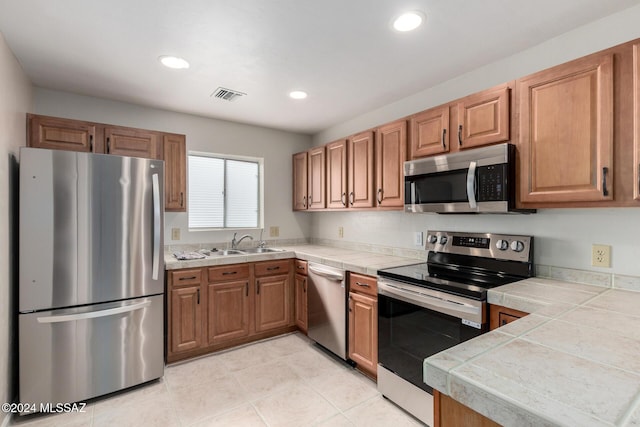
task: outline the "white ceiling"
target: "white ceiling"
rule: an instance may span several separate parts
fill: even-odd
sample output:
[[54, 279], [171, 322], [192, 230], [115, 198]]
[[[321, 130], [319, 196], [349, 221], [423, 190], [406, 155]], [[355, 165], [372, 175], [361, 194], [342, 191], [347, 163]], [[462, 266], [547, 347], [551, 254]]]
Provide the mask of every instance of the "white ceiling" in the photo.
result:
[[[640, 0], [203, 0], [0, 0], [0, 30], [31, 80], [37, 86], [190, 113], [311, 134], [433, 86], [488, 63], [510, 55], [594, 20], [638, 4]], [[426, 25], [411, 33], [395, 33], [390, 26], [392, 18], [404, 10], [421, 10], [427, 14]], [[156, 59], [162, 55], [182, 56], [192, 64], [188, 70], [173, 70], [163, 67]], [[232, 102], [209, 98], [218, 85], [249, 94]], [[309, 98], [295, 102], [286, 95], [293, 89], [307, 90]]]

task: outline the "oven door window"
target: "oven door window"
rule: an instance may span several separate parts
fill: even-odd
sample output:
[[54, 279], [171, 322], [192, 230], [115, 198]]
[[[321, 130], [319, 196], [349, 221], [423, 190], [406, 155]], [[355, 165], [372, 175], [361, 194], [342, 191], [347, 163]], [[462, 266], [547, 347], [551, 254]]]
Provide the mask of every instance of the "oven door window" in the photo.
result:
[[483, 329], [478, 329], [462, 324], [461, 319], [427, 309], [379, 294], [378, 309], [379, 363], [389, 370], [427, 392], [432, 393], [432, 388], [423, 382], [423, 363], [425, 358], [482, 334], [487, 331], [487, 325], [483, 325]]
[[405, 177], [405, 196], [407, 204], [444, 203], [457, 202], [468, 202], [467, 189], [467, 175], [468, 169], [461, 169], [452, 171], [435, 173], [408, 177]]

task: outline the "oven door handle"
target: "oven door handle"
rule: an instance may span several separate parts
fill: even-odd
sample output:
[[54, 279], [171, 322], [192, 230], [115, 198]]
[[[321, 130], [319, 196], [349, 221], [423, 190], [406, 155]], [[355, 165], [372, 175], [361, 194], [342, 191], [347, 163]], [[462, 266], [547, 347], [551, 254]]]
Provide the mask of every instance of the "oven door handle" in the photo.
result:
[[482, 317], [482, 306], [478, 307], [461, 302], [452, 301], [412, 290], [403, 288], [384, 282], [378, 281], [378, 293], [387, 296], [392, 297], [435, 311], [451, 315], [462, 319], [466, 319], [481, 323]]
[[475, 183], [475, 178], [477, 166], [477, 162], [471, 160], [467, 173], [466, 188], [469, 205], [470, 209], [476, 209], [477, 207], [475, 193], [476, 188]]

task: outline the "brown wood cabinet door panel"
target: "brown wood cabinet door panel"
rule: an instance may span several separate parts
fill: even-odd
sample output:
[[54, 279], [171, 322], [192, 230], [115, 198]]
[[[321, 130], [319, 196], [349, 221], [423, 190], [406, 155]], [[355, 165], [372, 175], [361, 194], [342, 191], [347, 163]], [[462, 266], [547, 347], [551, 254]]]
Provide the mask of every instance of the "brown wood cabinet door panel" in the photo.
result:
[[200, 286], [175, 289], [171, 289], [171, 334], [172, 344], [171, 351], [175, 353], [198, 348], [202, 345], [202, 310], [200, 290]]
[[377, 129], [375, 142], [376, 150], [376, 163], [377, 167], [376, 176], [376, 191], [375, 196], [378, 207], [404, 207], [404, 175], [403, 168], [406, 157], [406, 121], [402, 120], [397, 122], [386, 125]]
[[185, 135], [163, 134], [163, 158], [165, 162], [165, 211], [186, 212], [187, 202], [186, 161], [186, 142]]
[[308, 172], [307, 169], [307, 161], [308, 156], [307, 152], [293, 154], [293, 210], [306, 210], [308, 206], [307, 195], [308, 188], [307, 179]]
[[106, 153], [108, 154], [155, 159], [160, 159], [159, 140], [159, 134], [156, 132], [142, 130], [138, 129], [118, 127], [105, 127], [105, 135]]
[[338, 209], [342, 209], [347, 208], [347, 140], [341, 140], [326, 145], [327, 171], [327, 181], [326, 185], [327, 201], [327, 208]]
[[374, 298], [352, 292], [349, 295], [349, 358], [353, 360], [362, 368], [374, 375], [377, 373], [377, 351], [378, 347], [377, 336], [377, 298]]
[[213, 267], [208, 267], [208, 278], [209, 282], [214, 282], [234, 280], [243, 279], [248, 278], [250, 273], [249, 264], [244, 263], [242, 264], [232, 264], [223, 266]]
[[294, 291], [295, 295], [295, 319], [297, 327], [306, 333], [308, 324], [307, 303], [307, 277], [301, 274], [295, 274], [295, 281]]
[[254, 263], [254, 273], [256, 277], [272, 275], [279, 275], [288, 273], [290, 269], [291, 261], [289, 258], [284, 260], [270, 261], [258, 262]]
[[521, 157], [521, 200], [526, 203], [537, 202], [563, 202], [613, 200], [613, 56], [608, 54], [583, 58], [524, 78], [518, 81], [520, 125], [519, 141]]
[[349, 173], [348, 184], [348, 200], [349, 206], [358, 208], [375, 207], [374, 196], [375, 189], [374, 174], [374, 134], [371, 130], [351, 137], [348, 141], [348, 157], [349, 165], [348, 169]]
[[500, 427], [500, 424], [493, 421], [476, 412], [446, 395], [439, 393], [439, 407], [437, 411], [439, 418], [439, 423], [435, 420], [435, 424], [441, 427]]
[[96, 125], [92, 123], [74, 120], [28, 114], [28, 145], [35, 148], [56, 149], [85, 152], [101, 152], [96, 145]]
[[633, 109], [634, 125], [633, 170], [633, 196], [635, 200], [640, 200], [640, 43], [633, 45], [633, 93], [634, 105]]
[[364, 293], [377, 298], [377, 280], [375, 277], [349, 272], [349, 281], [350, 291], [353, 292]]
[[290, 302], [291, 298], [290, 282], [289, 275], [281, 275], [279, 276], [267, 277], [256, 280], [256, 296], [255, 301], [256, 307], [256, 331], [261, 332], [289, 325], [291, 320], [290, 316], [291, 310]]
[[445, 105], [427, 110], [414, 116], [410, 120], [410, 130], [411, 134], [410, 139], [411, 143], [410, 158], [414, 159], [427, 156], [449, 152], [450, 148], [449, 139], [449, 105]]
[[307, 203], [308, 209], [322, 209], [326, 208], [325, 197], [325, 147], [316, 147], [318, 148], [311, 149], [308, 154], [308, 180]]
[[208, 299], [208, 344], [217, 344], [232, 339], [244, 337], [249, 335], [249, 282], [246, 280], [229, 282], [209, 284], [207, 289]]
[[511, 322], [528, 315], [528, 313], [521, 311], [505, 307], [498, 305], [493, 304], [489, 306], [489, 314], [490, 330], [494, 330]]
[[170, 279], [170, 283], [172, 287], [180, 286], [193, 285], [199, 285], [202, 280], [202, 268], [196, 268], [194, 269], [182, 269], [178, 270], [170, 271], [168, 273]]
[[509, 141], [510, 131], [510, 89], [506, 86], [481, 92], [465, 98], [458, 103], [458, 126], [456, 130], [459, 148], [463, 149], [505, 141]]

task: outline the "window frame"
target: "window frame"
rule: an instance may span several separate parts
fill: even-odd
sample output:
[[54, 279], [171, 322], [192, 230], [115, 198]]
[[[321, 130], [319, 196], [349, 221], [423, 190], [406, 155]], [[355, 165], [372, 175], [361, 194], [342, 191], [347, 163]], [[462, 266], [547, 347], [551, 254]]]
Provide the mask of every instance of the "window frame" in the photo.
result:
[[[256, 227], [191, 227], [189, 223], [189, 218], [187, 218], [187, 224], [189, 232], [197, 232], [237, 230], [256, 230], [264, 228], [264, 158], [248, 156], [196, 151], [189, 150], [187, 153], [187, 165], [188, 165], [190, 156], [214, 158], [224, 160], [225, 162], [224, 187], [224, 192], [225, 207], [223, 215], [223, 224], [227, 222], [226, 202], [227, 198], [227, 185], [226, 160], [250, 162], [258, 164], [258, 215]], [[187, 192], [190, 196], [190, 183], [187, 179]], [[187, 209], [187, 216], [191, 212]], [[190, 175], [187, 170], [187, 177]]]

